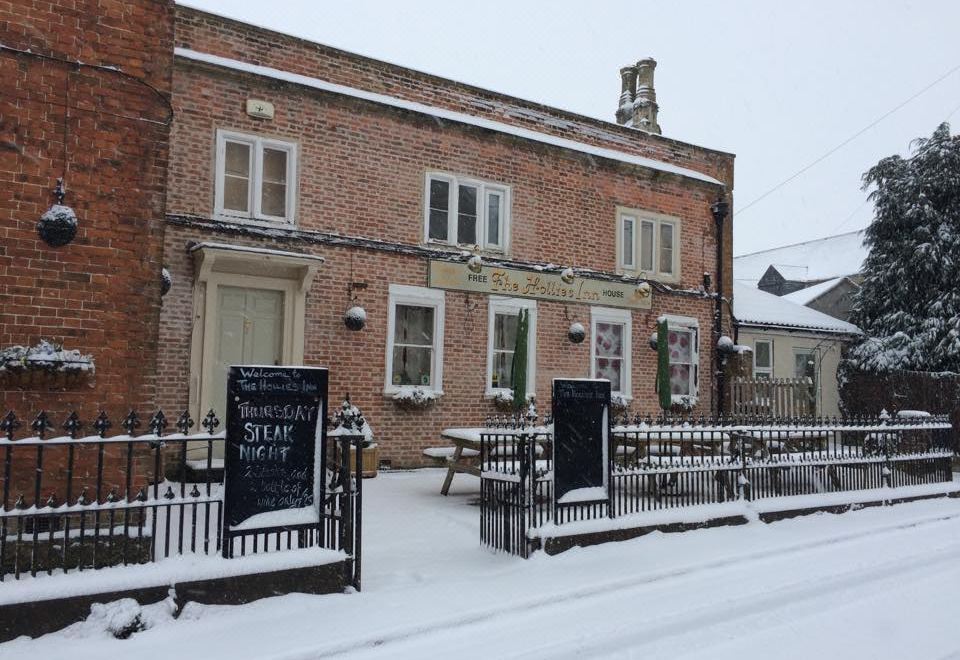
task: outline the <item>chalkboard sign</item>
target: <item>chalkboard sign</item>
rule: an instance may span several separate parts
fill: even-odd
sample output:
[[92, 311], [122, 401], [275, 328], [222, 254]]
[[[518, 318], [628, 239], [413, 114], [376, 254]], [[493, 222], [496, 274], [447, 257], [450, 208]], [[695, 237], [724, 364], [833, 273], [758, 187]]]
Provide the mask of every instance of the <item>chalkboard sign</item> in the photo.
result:
[[554, 426], [554, 501], [559, 505], [608, 500], [608, 446], [610, 393], [610, 381], [603, 379], [553, 379], [552, 406]]
[[315, 469], [318, 453], [325, 445], [328, 373], [326, 368], [254, 366], [231, 366], [228, 375], [226, 416], [224, 522], [224, 532], [319, 523], [319, 515], [315, 503], [319, 498]]

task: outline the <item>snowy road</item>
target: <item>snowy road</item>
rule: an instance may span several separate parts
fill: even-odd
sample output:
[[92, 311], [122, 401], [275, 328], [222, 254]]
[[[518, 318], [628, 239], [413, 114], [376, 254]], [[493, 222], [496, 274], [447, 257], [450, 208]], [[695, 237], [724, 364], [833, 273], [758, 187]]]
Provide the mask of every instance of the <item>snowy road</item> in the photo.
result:
[[0, 658], [98, 658], [122, 652], [139, 658], [168, 658], [175, 647], [205, 658], [276, 658], [291, 660], [325, 657], [372, 658], [568, 658], [579, 657], [712, 658], [959, 658], [960, 501], [942, 500], [860, 511], [842, 516], [820, 515], [767, 525], [758, 524], [669, 535], [657, 534], [628, 542], [575, 550], [556, 557], [537, 556], [527, 561], [489, 553], [478, 547], [476, 480], [460, 476], [449, 499], [436, 495], [443, 474], [438, 471], [387, 474], [365, 483], [364, 593], [327, 596], [288, 595], [240, 607], [189, 607], [178, 621], [168, 620], [126, 641], [115, 641], [87, 624], [37, 640], [0, 644]]

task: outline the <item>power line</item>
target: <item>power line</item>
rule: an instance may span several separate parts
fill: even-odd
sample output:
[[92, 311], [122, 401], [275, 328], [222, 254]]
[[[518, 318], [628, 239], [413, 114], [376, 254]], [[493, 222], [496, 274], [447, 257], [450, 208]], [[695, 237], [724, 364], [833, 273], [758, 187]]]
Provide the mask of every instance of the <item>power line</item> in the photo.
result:
[[738, 215], [746, 210], [806, 172], [849, 143], [933, 87], [960, 69], [960, 63], [941, 76], [878, 118], [813, 161], [744, 206], [735, 210]]

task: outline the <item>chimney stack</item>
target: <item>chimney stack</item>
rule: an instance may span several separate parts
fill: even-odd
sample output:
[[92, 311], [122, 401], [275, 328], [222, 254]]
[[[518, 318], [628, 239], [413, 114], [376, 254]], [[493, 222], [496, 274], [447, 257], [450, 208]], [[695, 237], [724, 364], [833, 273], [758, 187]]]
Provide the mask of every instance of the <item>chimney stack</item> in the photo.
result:
[[648, 132], [657, 134], [661, 134], [661, 129], [658, 123], [658, 107], [654, 85], [654, 72], [657, 62], [651, 58], [646, 58], [639, 61], [634, 65], [625, 67], [620, 70], [622, 89], [616, 114], [617, 123]]

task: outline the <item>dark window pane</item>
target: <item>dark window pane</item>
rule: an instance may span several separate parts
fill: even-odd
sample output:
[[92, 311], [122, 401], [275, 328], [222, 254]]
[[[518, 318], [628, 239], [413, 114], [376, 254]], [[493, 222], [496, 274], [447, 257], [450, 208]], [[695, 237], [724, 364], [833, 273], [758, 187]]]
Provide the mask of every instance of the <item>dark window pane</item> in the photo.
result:
[[445, 210], [440, 210], [430, 209], [428, 235], [430, 239], [444, 241], [448, 240], [448, 212]]
[[477, 220], [477, 189], [471, 186], [461, 185], [458, 192], [458, 215], [457, 242], [461, 244], [468, 244], [473, 245], [477, 243], [477, 234], [476, 230]]

